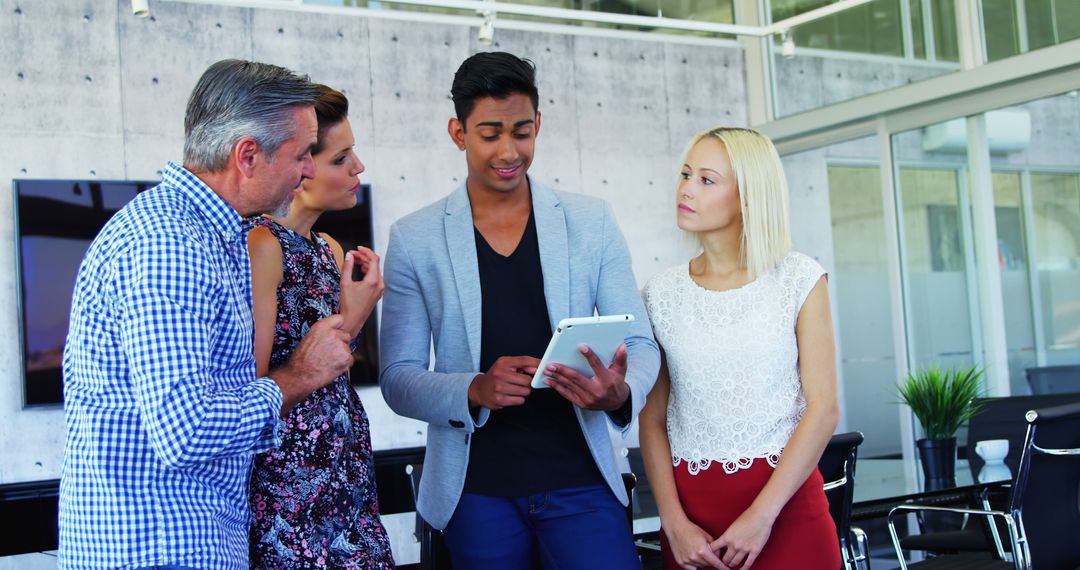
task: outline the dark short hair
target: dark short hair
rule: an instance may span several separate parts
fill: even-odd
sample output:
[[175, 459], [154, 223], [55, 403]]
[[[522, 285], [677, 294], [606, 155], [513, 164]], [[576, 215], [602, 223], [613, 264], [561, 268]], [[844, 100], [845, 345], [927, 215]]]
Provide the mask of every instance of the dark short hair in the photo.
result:
[[284, 141], [295, 135], [296, 128], [292, 112], [297, 106], [313, 106], [318, 92], [308, 78], [276, 65], [232, 59], [215, 62], [200, 77], [188, 101], [185, 120], [184, 164], [189, 167], [214, 172], [224, 169], [235, 144], [245, 136], [253, 137], [264, 154], [273, 155]]
[[320, 84], [316, 86], [319, 93], [314, 105], [318, 126], [317, 142], [311, 154], [319, 154], [325, 148], [325, 135], [328, 130], [344, 121], [347, 117], [349, 105], [347, 97], [342, 93], [328, 86]]
[[534, 111], [538, 110], [539, 97], [535, 79], [535, 65], [530, 61], [505, 52], [481, 52], [467, 58], [460, 66], [455, 74], [451, 91], [457, 117], [463, 125], [473, 110], [477, 99], [487, 97], [502, 99], [514, 94], [524, 94], [530, 98]]

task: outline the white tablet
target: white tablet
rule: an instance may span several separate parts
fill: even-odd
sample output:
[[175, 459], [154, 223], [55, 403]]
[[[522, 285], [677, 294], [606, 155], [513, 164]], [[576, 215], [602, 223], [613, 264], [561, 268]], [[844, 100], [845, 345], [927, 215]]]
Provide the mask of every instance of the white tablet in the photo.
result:
[[594, 373], [579, 348], [582, 344], [588, 345], [591, 349], [605, 365], [610, 364], [619, 345], [624, 342], [635, 316], [628, 314], [617, 315], [570, 318], [561, 320], [555, 330], [544, 354], [539, 367], [531, 382], [532, 388], [548, 388], [544, 371], [548, 364], [555, 363], [570, 367], [591, 378]]

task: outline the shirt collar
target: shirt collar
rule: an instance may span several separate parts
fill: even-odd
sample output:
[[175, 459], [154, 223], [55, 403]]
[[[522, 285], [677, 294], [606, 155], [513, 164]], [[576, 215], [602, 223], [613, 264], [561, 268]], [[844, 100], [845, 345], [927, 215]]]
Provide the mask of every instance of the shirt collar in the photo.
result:
[[170, 161], [162, 172], [162, 183], [178, 190], [197, 205], [197, 210], [206, 220], [210, 228], [217, 233], [228, 243], [232, 243], [244, 237], [243, 220], [239, 213], [199, 178], [189, 171]]

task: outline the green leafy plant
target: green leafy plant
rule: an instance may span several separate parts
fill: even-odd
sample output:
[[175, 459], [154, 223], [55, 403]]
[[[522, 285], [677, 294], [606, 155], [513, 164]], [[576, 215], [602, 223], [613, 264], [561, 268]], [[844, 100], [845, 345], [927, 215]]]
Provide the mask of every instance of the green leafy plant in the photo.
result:
[[911, 408], [922, 426], [927, 439], [938, 440], [953, 438], [959, 427], [979, 411], [979, 407], [974, 400], [982, 394], [981, 378], [984, 371], [976, 366], [965, 368], [961, 367], [944, 370], [938, 366], [931, 366], [925, 369], [910, 372], [897, 386], [901, 400]]

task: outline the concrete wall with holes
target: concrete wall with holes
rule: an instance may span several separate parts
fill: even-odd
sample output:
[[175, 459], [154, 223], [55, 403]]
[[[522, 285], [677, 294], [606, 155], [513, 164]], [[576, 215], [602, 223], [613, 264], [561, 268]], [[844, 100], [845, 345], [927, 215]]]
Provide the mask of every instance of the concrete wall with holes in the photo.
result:
[[[345, 91], [350, 98], [358, 152], [368, 169], [361, 177], [373, 185], [376, 249], [384, 251], [389, 225], [396, 219], [445, 195], [464, 178], [465, 161], [446, 136], [446, 123], [453, 111], [448, 95], [453, 72], [464, 58], [480, 49], [473, 27], [154, 1], [152, 19], [133, 18], [127, 0], [0, 0], [0, 241], [0, 326], [9, 333], [0, 337], [0, 483], [59, 477], [64, 431], [61, 409], [23, 409], [18, 331], [11, 184], [13, 178], [80, 179], [156, 179], [166, 160], [181, 160], [184, 104], [198, 76], [211, 62], [231, 56], [285, 65]], [[537, 64], [544, 121], [532, 174], [555, 188], [603, 197], [612, 204], [631, 247], [639, 284], [663, 267], [684, 261], [689, 253], [674, 225], [672, 193], [678, 156], [692, 132], [718, 124], [745, 125], [747, 115], [742, 53], [736, 45], [706, 46], [497, 30], [493, 49], [507, 50], [532, 59]], [[375, 448], [422, 445], [425, 425], [393, 415], [375, 387], [360, 390], [369, 411]]]

